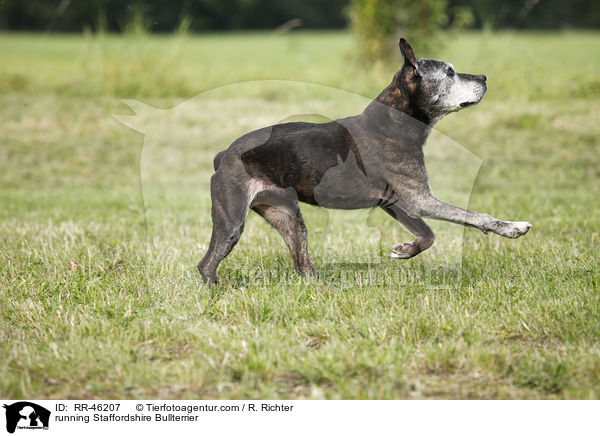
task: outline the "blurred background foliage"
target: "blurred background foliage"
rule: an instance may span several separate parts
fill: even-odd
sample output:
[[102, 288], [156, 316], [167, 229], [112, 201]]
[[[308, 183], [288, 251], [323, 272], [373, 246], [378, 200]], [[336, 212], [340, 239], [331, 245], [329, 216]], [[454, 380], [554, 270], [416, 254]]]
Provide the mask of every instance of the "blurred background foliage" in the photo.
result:
[[330, 0], [326, 2], [315, 0], [140, 0], [132, 1], [110, 0], [0, 0], [0, 30], [20, 30], [64, 32], [157, 32], [218, 31], [248, 29], [277, 29], [284, 32], [297, 27], [310, 28], [343, 28], [350, 25], [355, 32], [362, 59], [368, 62], [389, 59], [389, 54], [396, 52], [396, 42], [401, 34], [414, 42], [418, 51], [432, 52], [433, 48], [443, 47], [444, 36], [465, 28], [490, 29], [539, 29], [600, 28], [600, 2], [585, 0], [374, 0]]
[[389, 59], [391, 53], [397, 52], [397, 42], [400, 36], [407, 37], [418, 51], [426, 51], [431, 52], [434, 47], [439, 47], [443, 44], [442, 31], [448, 31], [453, 32], [472, 25], [474, 21], [472, 10], [468, 5], [450, 7], [448, 0], [352, 0], [349, 10], [352, 28], [355, 32], [359, 45], [364, 60], [369, 62], [380, 59]]
[[341, 28], [346, 26], [353, 15], [369, 20], [377, 18], [387, 30], [393, 23], [392, 18], [406, 24], [406, 16], [412, 16], [423, 28], [452, 26], [458, 11], [471, 10], [472, 20], [464, 24], [477, 28], [481, 27], [532, 29], [550, 29], [576, 27], [596, 28], [600, 26], [600, 2], [587, 0], [437, 0], [329, 0], [325, 2], [317, 0], [141, 0], [134, 1], [106, 0], [0, 0], [0, 29], [11, 30], [32, 30], [81, 31], [87, 28], [94, 29], [101, 25], [111, 32], [123, 31], [133, 15], [141, 13], [145, 18], [150, 30], [160, 32], [170, 32], [177, 28], [184, 19], [189, 21], [190, 29], [196, 31], [275, 28], [292, 19], [300, 19], [302, 27], [315, 28]]

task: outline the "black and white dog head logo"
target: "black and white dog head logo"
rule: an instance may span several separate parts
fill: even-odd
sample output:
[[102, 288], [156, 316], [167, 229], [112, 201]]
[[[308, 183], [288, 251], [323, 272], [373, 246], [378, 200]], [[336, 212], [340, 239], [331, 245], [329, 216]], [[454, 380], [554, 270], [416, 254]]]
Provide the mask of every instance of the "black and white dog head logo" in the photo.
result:
[[6, 428], [9, 433], [14, 433], [17, 428], [22, 429], [48, 429], [50, 416], [51, 412], [48, 410], [34, 403], [22, 401], [23, 402], [17, 402], [10, 405], [2, 405], [6, 410]]

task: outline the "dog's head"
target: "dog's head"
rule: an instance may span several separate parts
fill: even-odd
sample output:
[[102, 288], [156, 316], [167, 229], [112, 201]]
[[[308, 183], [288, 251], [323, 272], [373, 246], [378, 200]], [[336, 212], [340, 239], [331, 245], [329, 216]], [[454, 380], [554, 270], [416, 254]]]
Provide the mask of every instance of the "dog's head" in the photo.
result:
[[404, 64], [398, 75], [400, 81], [399, 85], [403, 87], [409, 98], [410, 103], [417, 110], [428, 115], [432, 119], [439, 119], [447, 114], [479, 103], [487, 90], [486, 76], [482, 74], [476, 75], [456, 72], [452, 64], [435, 59], [416, 58], [413, 48], [405, 39], [401, 38], [399, 44], [404, 60]]

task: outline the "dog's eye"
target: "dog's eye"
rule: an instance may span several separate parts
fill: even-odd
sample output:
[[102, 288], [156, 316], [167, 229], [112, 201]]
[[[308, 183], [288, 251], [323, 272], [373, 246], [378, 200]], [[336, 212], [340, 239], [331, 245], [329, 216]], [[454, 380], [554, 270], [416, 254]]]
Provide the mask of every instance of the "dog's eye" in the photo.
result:
[[450, 68], [448, 68], [447, 72], [447, 76], [450, 77], [456, 76], [454, 75], [457, 73], [455, 73], [454, 69]]

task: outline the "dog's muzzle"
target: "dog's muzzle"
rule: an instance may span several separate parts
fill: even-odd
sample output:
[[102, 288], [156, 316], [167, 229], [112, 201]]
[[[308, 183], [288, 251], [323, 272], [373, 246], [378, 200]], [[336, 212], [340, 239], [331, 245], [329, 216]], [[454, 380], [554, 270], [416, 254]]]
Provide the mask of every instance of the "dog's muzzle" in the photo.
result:
[[458, 105], [462, 108], [468, 107], [476, 104], [480, 102], [485, 94], [487, 90], [487, 78], [484, 74], [480, 74], [475, 76], [481, 83], [480, 82], [481, 87], [481, 91], [479, 97], [475, 100], [463, 102]]

